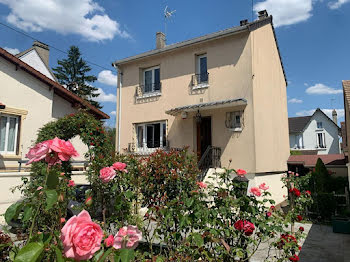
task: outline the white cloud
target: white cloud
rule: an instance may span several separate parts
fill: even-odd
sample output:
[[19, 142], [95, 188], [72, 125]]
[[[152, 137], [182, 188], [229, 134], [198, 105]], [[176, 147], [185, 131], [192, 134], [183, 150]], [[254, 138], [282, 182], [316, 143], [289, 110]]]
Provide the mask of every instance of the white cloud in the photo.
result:
[[[308, 116], [312, 115], [315, 111], [317, 109], [312, 109], [310, 110], [306, 110], [300, 111], [295, 114], [298, 116]], [[343, 118], [345, 113], [344, 110], [345, 109], [334, 109], [336, 110], [338, 119]], [[321, 109], [326, 115], [332, 119], [332, 115], [333, 109]]]
[[318, 83], [306, 89], [306, 93], [312, 95], [328, 95], [341, 94], [343, 91], [341, 89], [337, 89], [330, 87], [329, 87], [323, 84], [319, 83]]
[[113, 93], [107, 94], [100, 88], [98, 88], [97, 93], [101, 94], [97, 97], [93, 99], [99, 102], [111, 102], [116, 103], [116, 95], [112, 94]]
[[308, 83], [304, 83], [304, 86], [307, 86], [305, 87], [309, 86]]
[[303, 100], [295, 98], [293, 98], [289, 100], [288, 99], [288, 103], [298, 104], [303, 103]]
[[25, 31], [40, 32], [46, 30], [52, 30], [62, 34], [77, 34], [82, 36], [89, 41], [96, 41], [109, 40], [113, 39], [115, 35], [125, 38], [131, 37], [128, 33], [120, 29], [118, 22], [113, 20], [106, 14], [104, 9], [94, 0], [6, 0], [0, 0], [1, 3], [9, 7], [11, 11], [6, 18], [7, 22]]
[[343, 4], [350, 2], [350, 0], [338, 0], [335, 2], [330, 2], [328, 5], [330, 9], [336, 9], [340, 8]]
[[116, 115], [116, 111], [112, 111], [111, 110], [110, 115]]
[[273, 15], [274, 20], [274, 24], [276, 27], [290, 25], [305, 21], [309, 19], [312, 15], [311, 11], [313, 10], [313, 4], [314, 0], [265, 0], [265, 1], [254, 4], [254, 11], [258, 12], [262, 10], [267, 10], [269, 14]]
[[16, 48], [4, 47], [5, 50], [13, 55], [15, 55], [21, 52], [20, 51], [20, 50]]
[[102, 70], [98, 75], [98, 81], [101, 83], [112, 86], [117, 86], [117, 75], [113, 74], [112, 71], [108, 70]]

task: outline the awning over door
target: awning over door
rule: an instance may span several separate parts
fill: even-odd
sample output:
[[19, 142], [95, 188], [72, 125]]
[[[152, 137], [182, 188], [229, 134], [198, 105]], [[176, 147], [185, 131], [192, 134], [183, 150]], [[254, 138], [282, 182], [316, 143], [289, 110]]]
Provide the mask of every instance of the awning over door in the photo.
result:
[[231, 99], [212, 102], [203, 103], [190, 105], [183, 106], [174, 108], [166, 111], [166, 115], [167, 114], [174, 116], [175, 116], [181, 113], [182, 112], [191, 112], [199, 110], [205, 110], [222, 108], [236, 106], [247, 105], [247, 100], [242, 98], [237, 98], [239, 99]]

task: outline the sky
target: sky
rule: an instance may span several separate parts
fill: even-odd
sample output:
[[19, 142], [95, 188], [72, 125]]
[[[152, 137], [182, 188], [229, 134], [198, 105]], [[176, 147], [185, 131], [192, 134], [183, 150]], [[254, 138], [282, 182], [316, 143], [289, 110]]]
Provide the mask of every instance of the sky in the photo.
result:
[[[344, 121], [343, 94], [341, 80], [350, 79], [349, 65], [350, 57], [349, 47], [350, 39], [350, 0], [253, 0], [222, 0], [218, 1], [204, 0], [155, 0], [149, 1], [137, 0], [0, 0], [0, 23], [7, 25], [24, 32], [36, 39], [60, 50], [67, 51], [72, 44], [79, 47], [84, 58], [91, 62], [92, 74], [98, 76], [98, 80], [94, 84], [100, 91], [99, 100], [103, 106], [102, 110], [112, 117], [106, 123], [111, 126], [115, 126], [116, 94], [116, 85], [117, 79], [115, 69], [110, 65], [113, 61], [147, 51], [155, 48], [155, 32], [165, 30], [164, 11], [166, 6], [176, 11], [167, 24], [167, 43], [169, 44], [189, 39], [238, 25], [240, 20], [256, 18], [257, 11], [265, 9], [272, 15], [288, 83], [287, 91], [288, 97], [288, 113], [290, 117], [312, 114], [316, 108], [320, 108], [330, 116], [333, 108], [338, 111], [338, 120]], [[13, 53], [22, 51], [31, 47], [33, 40], [0, 24], [0, 46]], [[57, 60], [67, 56], [51, 47], [50, 54], [50, 67], [57, 67]]]

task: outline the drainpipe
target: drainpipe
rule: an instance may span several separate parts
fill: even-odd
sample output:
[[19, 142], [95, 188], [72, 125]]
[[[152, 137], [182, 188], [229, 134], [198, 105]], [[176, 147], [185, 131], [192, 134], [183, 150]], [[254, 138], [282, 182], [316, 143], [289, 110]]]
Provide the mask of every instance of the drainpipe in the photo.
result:
[[[122, 73], [116, 64], [113, 63], [112, 65], [117, 71], [118, 78], [117, 83], [117, 98], [119, 95], [119, 100], [117, 104], [117, 113], [116, 120], [118, 124], [117, 128], [118, 134], [118, 135], [116, 138], [116, 149], [119, 154], [120, 152], [120, 140], [121, 122], [121, 106], [122, 88]], [[119, 89], [119, 94], [118, 92]]]

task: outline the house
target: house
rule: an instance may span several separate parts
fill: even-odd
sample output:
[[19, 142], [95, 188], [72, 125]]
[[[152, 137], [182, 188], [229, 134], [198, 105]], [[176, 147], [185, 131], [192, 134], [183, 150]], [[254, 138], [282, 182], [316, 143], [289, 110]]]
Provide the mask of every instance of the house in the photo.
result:
[[219, 166], [227, 167], [231, 161], [231, 168], [241, 168], [246, 170], [253, 184], [261, 181], [270, 183], [275, 199], [281, 203], [282, 199], [280, 176], [287, 171], [287, 161], [289, 156], [287, 103], [286, 90], [287, 83], [272, 21], [272, 16], [268, 16], [267, 11], [261, 11], [257, 20], [249, 23], [246, 19], [238, 26], [178, 43], [166, 45], [165, 35], [159, 31], [156, 35], [156, 49], [113, 62], [118, 71], [117, 122], [117, 137], [116, 148], [121, 152], [148, 154], [158, 148], [168, 149], [187, 146], [198, 155], [199, 167], [203, 170]]
[[340, 147], [339, 136], [341, 131], [337, 123], [337, 114], [334, 109], [332, 115], [334, 120], [331, 120], [322, 110], [318, 109], [311, 116], [295, 117], [289, 118], [289, 133], [290, 149], [293, 151], [297, 151], [301, 154], [313, 154], [317, 155], [334, 154], [340, 154]]
[[[99, 119], [106, 119], [110, 117], [104, 113], [76, 95], [72, 93], [56, 82], [48, 66], [48, 53], [44, 56], [35, 42], [35, 45], [31, 51], [27, 51], [15, 56], [0, 48], [0, 116], [0, 170], [5, 171], [9, 171], [18, 170], [18, 161], [25, 159], [25, 155], [36, 140], [38, 129], [47, 123], [62, 117], [68, 114], [75, 113], [80, 108], [85, 108]], [[72, 139], [73, 144], [77, 149], [81, 156], [75, 160], [83, 160], [88, 147], [77, 137]]]
[[345, 156], [348, 156], [348, 151], [347, 136], [346, 132], [347, 132], [346, 128], [346, 124], [344, 120], [342, 123], [341, 121], [341, 134], [342, 140], [341, 145], [341, 149]]
[[[350, 144], [348, 141], [348, 140], [350, 136], [350, 80], [344, 80], [343, 82], [342, 80], [343, 90], [344, 101], [345, 121], [345, 131], [343, 136], [347, 137], [345, 143], [347, 148], [343, 151], [348, 153], [350, 148]], [[347, 161], [348, 172], [349, 186], [350, 184], [350, 166], [349, 161]]]

